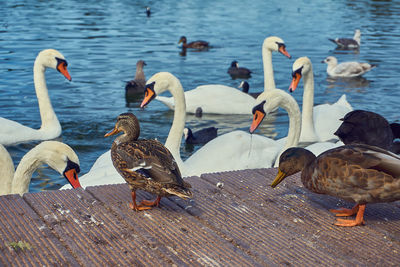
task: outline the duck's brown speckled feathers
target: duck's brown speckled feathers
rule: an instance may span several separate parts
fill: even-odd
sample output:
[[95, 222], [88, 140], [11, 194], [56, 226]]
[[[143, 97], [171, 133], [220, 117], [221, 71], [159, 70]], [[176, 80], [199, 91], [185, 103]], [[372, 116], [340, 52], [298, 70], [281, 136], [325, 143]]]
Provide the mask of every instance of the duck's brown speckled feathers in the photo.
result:
[[159, 195], [163, 197], [173, 195], [171, 192], [176, 191], [176, 195], [183, 195], [180, 197], [190, 197], [190, 191], [186, 189], [191, 187], [189, 184], [183, 181], [178, 166], [169, 150], [156, 140], [146, 140], [144, 139], [133, 142], [128, 142], [117, 145], [114, 142], [111, 152], [112, 160], [115, 167], [133, 189], [141, 189]]
[[[114, 130], [106, 135], [107, 136], [123, 131], [124, 134], [116, 138], [111, 149], [111, 155], [113, 164], [116, 169], [127, 182], [132, 192], [133, 203], [132, 208], [137, 210], [149, 209], [149, 206], [158, 205], [161, 197], [175, 195], [184, 198], [189, 198], [193, 195], [189, 189], [191, 186], [182, 179], [178, 166], [169, 150], [159, 142], [155, 140], [138, 139], [140, 131], [138, 119], [131, 113], [124, 113], [119, 116], [116, 124]], [[144, 200], [137, 206], [135, 199], [136, 197], [135, 192], [138, 188], [148, 192], [159, 195], [156, 201], [152, 202]]]
[[339, 220], [335, 225], [344, 226], [352, 226], [364, 223], [362, 213], [365, 208], [365, 204], [376, 202], [389, 202], [400, 200], [400, 157], [392, 153], [378, 147], [360, 144], [347, 145], [332, 149], [325, 152], [316, 157], [310, 152], [302, 148], [291, 148], [285, 151], [280, 157], [279, 172], [272, 185], [275, 186], [281, 182], [285, 177], [302, 170], [301, 179], [305, 187], [314, 192], [339, 197], [346, 200], [358, 203], [353, 209], [349, 210], [344, 209], [338, 210], [330, 210], [340, 216], [349, 216], [357, 213], [357, 220]]

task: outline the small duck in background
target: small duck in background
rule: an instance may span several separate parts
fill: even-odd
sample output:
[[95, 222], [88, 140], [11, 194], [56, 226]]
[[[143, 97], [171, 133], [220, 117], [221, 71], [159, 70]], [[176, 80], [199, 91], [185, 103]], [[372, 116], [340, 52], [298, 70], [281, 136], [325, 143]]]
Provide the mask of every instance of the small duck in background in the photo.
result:
[[400, 157], [392, 153], [378, 147], [360, 144], [354, 144], [352, 145], [346, 145], [331, 149], [324, 152], [317, 157], [311, 152], [304, 148], [294, 147], [287, 149], [280, 157], [278, 173], [271, 185], [274, 189], [286, 177], [301, 171], [301, 180], [304, 186], [311, 191], [316, 193], [329, 195], [341, 198], [348, 201], [352, 201], [357, 204], [351, 209], [329, 210], [339, 217], [357, 214], [355, 220], [337, 219], [335, 225], [340, 226], [355, 226], [365, 224], [363, 219], [366, 203], [391, 202], [400, 200]]
[[335, 56], [330, 56], [326, 58], [320, 63], [326, 63], [327, 65], [327, 71], [328, 75], [334, 78], [343, 77], [341, 78], [346, 78], [357, 77], [362, 75], [369, 71], [377, 66], [377, 65], [373, 64], [357, 62], [343, 62], [339, 64]]
[[358, 29], [356, 29], [354, 34], [353, 38], [337, 38], [333, 39], [327, 38], [338, 46], [338, 48], [345, 49], [359, 49], [361, 44], [361, 31]]
[[357, 143], [376, 146], [396, 153], [393, 149], [394, 144], [395, 134], [400, 134], [396, 132], [396, 123], [389, 124], [389, 122], [382, 116], [374, 112], [363, 110], [355, 110], [348, 113], [341, 119], [342, 123], [335, 133], [334, 133], [345, 145]]
[[253, 73], [247, 68], [243, 67], [239, 67], [238, 61], [235, 60], [231, 62], [231, 66], [229, 67], [227, 72], [231, 77], [233, 79], [242, 78], [246, 79], [251, 77], [251, 73]]
[[143, 93], [145, 88], [146, 80], [143, 70], [144, 66], [148, 65], [142, 60], [138, 60], [136, 64], [136, 71], [135, 76], [133, 80], [127, 82], [125, 88], [125, 98], [127, 103], [132, 102], [138, 97], [141, 97]]
[[[128, 184], [132, 192], [132, 202], [129, 207], [135, 211], [148, 210], [155, 206], [158, 206], [162, 197], [166, 197], [174, 195], [184, 199], [191, 198], [192, 194], [190, 190], [191, 185], [183, 180], [179, 168], [172, 155], [166, 147], [156, 140], [139, 139], [140, 131], [139, 121], [133, 113], [123, 113], [118, 116], [114, 129], [104, 136], [107, 137], [122, 132], [124, 133], [117, 137], [112, 144], [111, 153], [112, 162], [117, 171], [125, 180]], [[158, 195], [154, 201], [142, 200], [138, 205], [136, 202], [136, 192], [137, 188]]]
[[246, 81], [242, 81], [238, 87], [238, 88], [242, 88], [242, 92], [246, 93], [250, 95], [255, 98], [257, 98], [261, 93], [262, 92], [253, 93], [249, 93], [249, 90], [250, 86], [248, 82]]
[[214, 127], [210, 127], [204, 128], [193, 133], [191, 129], [187, 127], [188, 128], [184, 128], [183, 132], [186, 144], [204, 144], [208, 142], [217, 137], [217, 133], [218, 129]]
[[150, 17], [151, 15], [151, 11], [150, 7], [146, 6], [146, 13], [147, 17]]
[[182, 43], [182, 47], [183, 49], [190, 48], [201, 50], [210, 48], [209, 47], [209, 43], [205, 41], [200, 40], [187, 43], [187, 39], [185, 36], [181, 36], [180, 40], [179, 40], [178, 44]]

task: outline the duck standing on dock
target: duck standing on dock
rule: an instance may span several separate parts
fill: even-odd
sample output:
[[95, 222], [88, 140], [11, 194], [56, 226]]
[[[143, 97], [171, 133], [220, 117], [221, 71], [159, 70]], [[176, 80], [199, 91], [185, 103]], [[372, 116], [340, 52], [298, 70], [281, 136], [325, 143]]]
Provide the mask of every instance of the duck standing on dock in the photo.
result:
[[339, 216], [350, 216], [357, 214], [355, 220], [351, 220], [337, 219], [336, 226], [355, 226], [365, 224], [363, 219], [366, 203], [389, 202], [400, 200], [400, 157], [379, 147], [360, 144], [342, 146], [326, 151], [317, 157], [311, 152], [303, 148], [295, 147], [287, 149], [280, 157], [278, 173], [270, 187], [275, 187], [286, 177], [301, 171], [301, 178], [302, 182], [306, 188], [316, 193], [322, 194], [326, 194], [344, 199], [344, 200], [356, 202], [356, 205], [351, 209], [329, 210]]
[[[117, 121], [113, 130], [106, 134], [105, 137], [113, 135], [123, 131], [123, 134], [117, 137], [112, 144], [111, 152], [111, 156], [114, 167], [127, 182], [132, 192], [132, 197], [133, 203], [129, 204], [134, 211], [146, 210], [150, 209], [154, 206], [158, 206], [162, 197], [166, 197], [174, 195], [185, 199], [189, 198], [193, 195], [189, 189], [191, 185], [183, 180], [178, 166], [169, 150], [166, 147], [156, 140], [139, 139], [140, 131], [140, 127], [138, 119], [131, 113], [123, 113], [118, 116]], [[140, 189], [158, 195], [155, 201], [142, 200], [138, 205], [136, 202], [136, 189]]]

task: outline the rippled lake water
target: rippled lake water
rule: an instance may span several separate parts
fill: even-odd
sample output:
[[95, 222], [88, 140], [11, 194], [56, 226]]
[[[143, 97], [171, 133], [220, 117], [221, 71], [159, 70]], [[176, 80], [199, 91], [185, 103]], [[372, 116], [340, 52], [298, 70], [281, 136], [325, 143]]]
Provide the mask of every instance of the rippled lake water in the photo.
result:
[[[32, 64], [41, 49], [54, 48], [62, 52], [68, 61], [73, 82], [69, 82], [56, 71], [48, 70], [46, 75], [51, 101], [63, 128], [61, 140], [71, 146], [80, 158], [82, 174], [87, 173], [97, 157], [110, 148], [112, 138], [103, 138], [104, 133], [113, 128], [117, 114], [129, 111], [137, 115], [142, 125], [142, 137], [165, 141], [172, 121], [173, 113], [155, 100], [144, 112], [138, 108], [138, 102], [127, 106], [124, 96], [124, 82], [133, 78], [137, 59], [143, 59], [147, 64], [144, 70], [147, 79], [158, 71], [169, 71], [179, 78], [186, 91], [203, 84], [217, 83], [237, 87], [241, 80], [232, 80], [226, 72], [233, 59], [254, 72], [249, 81], [251, 91], [263, 91], [263, 68], [261, 54], [261, 46], [264, 38], [275, 34], [284, 40], [293, 59], [288, 59], [278, 54], [273, 54], [273, 62], [276, 86], [286, 91], [291, 81], [291, 68], [295, 59], [306, 55], [312, 60], [315, 77], [315, 104], [334, 102], [345, 92], [354, 109], [364, 109], [380, 113], [390, 121], [399, 121], [398, 103], [400, 99], [398, 76], [400, 70], [398, 62], [400, 27], [398, 22], [400, 7], [396, 1], [348, 1], [342, 0], [300, 1], [296, 0], [282, 1], [207, 1], [82, 1], [62, 0], [58, 1], [3, 1], [0, 10], [0, 116], [17, 121], [34, 128], [39, 128], [41, 123], [33, 82]], [[350, 81], [332, 80], [327, 77], [326, 66], [320, 61], [330, 55], [335, 55], [339, 61], [364, 61], [379, 65], [361, 79]], [[187, 116], [187, 125], [195, 129], [208, 126], [218, 127], [221, 134], [237, 129], [247, 130], [251, 122], [251, 116], [219, 116], [207, 115], [200, 119], [193, 116]], [[36, 173], [30, 187], [31, 191], [56, 189], [62, 186], [67, 180], [45, 166]], [[327, 38], [352, 37], [356, 27], [362, 30], [362, 46], [359, 53], [338, 50]], [[287, 135], [288, 121], [286, 113], [281, 109], [275, 121], [261, 129], [259, 133], [278, 138]], [[210, 41], [212, 48], [204, 52], [189, 52], [183, 57], [177, 43], [181, 35], [186, 35], [189, 42], [198, 39]], [[16, 166], [22, 156], [37, 143], [31, 143], [8, 147]], [[293, 95], [301, 106], [302, 90], [297, 90]], [[146, 17], [145, 8], [148, 4], [153, 12], [150, 18]], [[187, 158], [192, 152], [182, 147], [182, 157]]]

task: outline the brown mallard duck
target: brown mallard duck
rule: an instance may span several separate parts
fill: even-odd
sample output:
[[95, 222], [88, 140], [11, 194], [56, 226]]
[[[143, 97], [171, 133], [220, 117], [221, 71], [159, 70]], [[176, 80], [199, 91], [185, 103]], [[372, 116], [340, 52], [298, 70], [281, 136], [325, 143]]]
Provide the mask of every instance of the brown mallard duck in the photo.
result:
[[[183, 180], [178, 166], [169, 150], [166, 147], [156, 140], [138, 139], [140, 134], [140, 129], [139, 122], [135, 115], [131, 113], [124, 113], [119, 115], [116, 123], [114, 129], [105, 135], [105, 137], [113, 135], [121, 132], [125, 133], [116, 138], [112, 144], [111, 153], [112, 161], [115, 168], [126, 181], [131, 189], [133, 202], [129, 205], [133, 210], [137, 211], [150, 209], [154, 206], [158, 206], [162, 197], [167, 197], [173, 195], [186, 199], [191, 197], [193, 193], [188, 189], [192, 186]], [[155, 201], [143, 200], [137, 205], [135, 190], [139, 189], [158, 195]]]
[[179, 41], [178, 44], [182, 43], [182, 47], [185, 48], [203, 49], [209, 48], [209, 43], [205, 41], [200, 40], [187, 43], [187, 38], [184, 36], [182, 36]]
[[278, 173], [271, 186], [275, 187], [286, 177], [301, 171], [301, 178], [302, 182], [306, 188], [316, 193], [332, 195], [348, 201], [352, 201], [357, 204], [351, 209], [329, 210], [339, 216], [349, 216], [357, 214], [355, 220], [351, 220], [337, 219], [336, 226], [354, 226], [364, 224], [363, 216], [365, 209], [366, 203], [389, 202], [400, 200], [400, 157], [392, 153], [378, 147], [361, 144], [355, 144], [353, 145], [347, 145], [328, 150], [317, 157], [309, 151], [303, 148], [296, 147], [287, 149], [280, 157]]
[[147, 64], [142, 60], [138, 60], [136, 64], [136, 71], [135, 76], [133, 80], [127, 82], [125, 88], [125, 96], [127, 100], [131, 97], [136, 95], [140, 93], [141, 94], [143, 94], [145, 87], [146, 83], [146, 79], [144, 74], [143, 69]]

